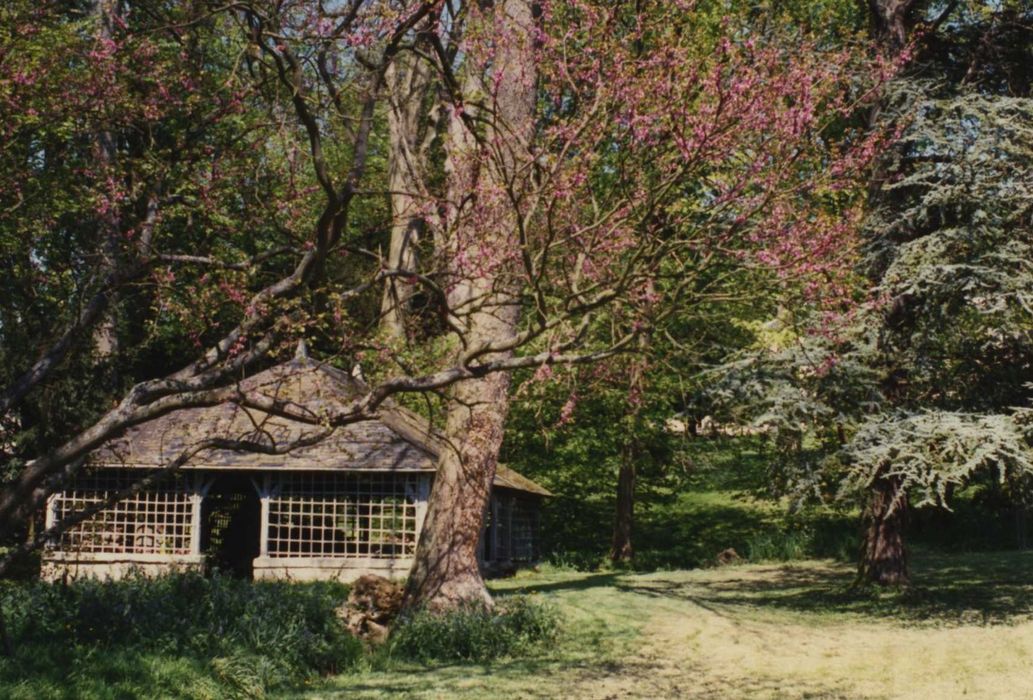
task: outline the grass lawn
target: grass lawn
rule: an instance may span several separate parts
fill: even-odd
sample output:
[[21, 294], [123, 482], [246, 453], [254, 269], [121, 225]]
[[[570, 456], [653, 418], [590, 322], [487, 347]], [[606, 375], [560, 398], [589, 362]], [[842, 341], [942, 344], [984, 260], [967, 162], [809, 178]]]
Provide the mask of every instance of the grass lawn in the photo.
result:
[[987, 553], [958, 555], [917, 554], [914, 564], [919, 587], [903, 595], [850, 590], [853, 572], [848, 565], [823, 561], [648, 573], [583, 573], [549, 570], [494, 583], [495, 594], [535, 593], [560, 608], [566, 619], [564, 638], [554, 647], [533, 658], [474, 665], [419, 666], [387, 662], [379, 669], [338, 676], [311, 690], [287, 695], [293, 698], [937, 698], [1033, 698], [1033, 553]]

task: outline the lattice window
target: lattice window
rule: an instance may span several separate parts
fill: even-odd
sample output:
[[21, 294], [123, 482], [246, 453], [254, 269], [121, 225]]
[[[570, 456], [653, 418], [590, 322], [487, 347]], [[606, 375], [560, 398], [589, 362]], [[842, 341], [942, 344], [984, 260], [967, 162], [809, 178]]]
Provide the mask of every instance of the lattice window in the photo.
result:
[[411, 557], [415, 552], [417, 536], [417, 496], [421, 475], [391, 474], [296, 473], [277, 475], [269, 502], [268, 555], [272, 557], [306, 556], [321, 557], [383, 558]]
[[[160, 484], [123, 500], [82, 523], [65, 531], [55, 545], [57, 549], [71, 552], [137, 554], [190, 554], [192, 541], [193, 499], [186, 475], [167, 476]], [[114, 493], [129, 486], [146, 474], [119, 470], [94, 470], [78, 476], [68, 489], [55, 495], [51, 503], [53, 517], [56, 523], [89, 506], [104, 501]]]
[[512, 525], [511, 529], [512, 541], [512, 560], [517, 561], [532, 561], [536, 558], [535, 545], [537, 533], [537, 509], [532, 502], [524, 499], [517, 499], [514, 504], [512, 515]]

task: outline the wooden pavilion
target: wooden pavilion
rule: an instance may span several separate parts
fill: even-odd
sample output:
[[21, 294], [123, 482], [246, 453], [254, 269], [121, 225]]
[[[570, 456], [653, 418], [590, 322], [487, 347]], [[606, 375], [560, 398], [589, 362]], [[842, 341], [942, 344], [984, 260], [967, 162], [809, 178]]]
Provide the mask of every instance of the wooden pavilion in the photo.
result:
[[[277, 455], [220, 449], [206, 449], [154, 487], [123, 500], [84, 523], [66, 530], [44, 553], [43, 577], [50, 579], [85, 576], [118, 578], [133, 570], [151, 574], [180, 569], [209, 570], [214, 568], [256, 578], [327, 579], [351, 580], [367, 572], [399, 578], [409, 572], [422, 526], [442, 441], [425, 419], [389, 401], [379, 410], [379, 419], [343, 426], [319, 443]], [[45, 513], [48, 526], [130, 484], [143, 472], [159, 468], [202, 439], [213, 436], [288, 444], [314, 429], [310, 425], [229, 404], [180, 410], [136, 427], [96, 451], [75, 481], [49, 499]], [[480, 545], [481, 562], [488, 572], [535, 560], [538, 555], [539, 508], [547, 490], [500, 464], [496, 477]], [[316, 415], [344, 407], [367, 389], [362, 382], [301, 352], [297, 358], [241, 381], [241, 389], [289, 401], [297, 408]]]

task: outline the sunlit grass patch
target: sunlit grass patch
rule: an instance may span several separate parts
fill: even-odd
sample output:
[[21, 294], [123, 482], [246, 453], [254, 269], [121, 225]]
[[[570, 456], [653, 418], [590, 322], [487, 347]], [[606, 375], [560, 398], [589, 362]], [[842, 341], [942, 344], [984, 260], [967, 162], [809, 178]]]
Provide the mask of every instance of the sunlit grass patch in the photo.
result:
[[1033, 554], [934, 555], [918, 552], [914, 561], [917, 586], [910, 591], [884, 592], [855, 588], [853, 566], [828, 560], [640, 573], [612, 571], [582, 572], [550, 566], [491, 584], [498, 598], [517, 593], [540, 597], [561, 611], [564, 626], [553, 645], [526, 656], [489, 663], [403, 664], [330, 679], [312, 691], [292, 693], [291, 698], [400, 698], [485, 700], [499, 698], [725, 698], [842, 698], [1015, 697], [1014, 688], [1033, 687], [1033, 673], [1026, 662], [1033, 649]]

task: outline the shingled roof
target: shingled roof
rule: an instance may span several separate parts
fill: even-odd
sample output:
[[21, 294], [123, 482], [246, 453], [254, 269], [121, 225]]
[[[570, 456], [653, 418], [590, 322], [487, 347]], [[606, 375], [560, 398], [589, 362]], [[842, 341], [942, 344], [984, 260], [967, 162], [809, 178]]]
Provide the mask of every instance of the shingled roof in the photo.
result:
[[[444, 441], [426, 419], [388, 400], [379, 408], [378, 419], [344, 425], [316, 444], [297, 448], [280, 455], [223, 449], [210, 449], [197, 453], [183, 469], [433, 472]], [[271, 445], [284, 445], [319, 428], [228, 402], [214, 406], [179, 410], [127, 430], [123, 436], [107, 443], [90, 455], [90, 464], [102, 467], [156, 468], [177, 457], [183, 449], [206, 438], [246, 439]], [[345, 409], [350, 402], [367, 391], [365, 384], [346, 373], [302, 355], [241, 381], [241, 389], [294, 403], [296, 408], [316, 415]], [[499, 465], [494, 485], [540, 495], [551, 495], [546, 489], [503, 465]]]

